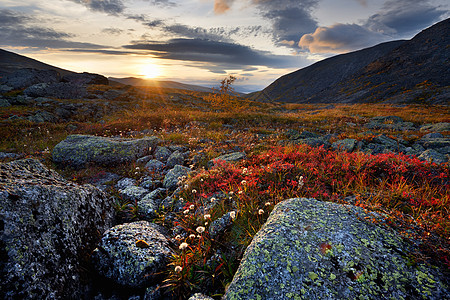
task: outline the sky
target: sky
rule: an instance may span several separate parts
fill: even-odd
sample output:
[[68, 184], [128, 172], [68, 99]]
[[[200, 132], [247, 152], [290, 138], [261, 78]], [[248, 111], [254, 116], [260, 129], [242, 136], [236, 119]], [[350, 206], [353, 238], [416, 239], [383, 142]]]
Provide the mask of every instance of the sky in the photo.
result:
[[128, 77], [153, 78], [216, 87], [222, 79], [229, 75], [236, 76], [235, 89], [244, 92], [260, 90], [281, 76], [331, 56], [368, 47], [391, 40], [409, 39], [422, 30], [450, 16], [448, 0], [182, 0], [0, 0], [0, 48], [30, 57], [55, 66], [77, 72], [91, 72], [113, 77]]

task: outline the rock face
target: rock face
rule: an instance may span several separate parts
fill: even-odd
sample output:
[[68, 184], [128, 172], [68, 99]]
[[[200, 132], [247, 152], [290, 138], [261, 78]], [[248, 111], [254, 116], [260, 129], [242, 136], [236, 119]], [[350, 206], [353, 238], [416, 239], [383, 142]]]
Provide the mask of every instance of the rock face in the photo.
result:
[[104, 235], [99, 246], [94, 252], [92, 256], [92, 260], [98, 271], [106, 277], [112, 279], [119, 284], [126, 286], [137, 287], [143, 287], [151, 282], [165, 268], [166, 260], [172, 251], [169, 247], [169, 243], [165, 236], [160, 232], [158, 226], [144, 221], [140, 221], [116, 226], [107, 231]]
[[146, 155], [158, 144], [159, 139], [155, 137], [148, 137], [140, 139], [118, 139], [84, 135], [71, 135], [55, 146], [52, 155], [54, 162], [61, 164], [67, 164], [75, 168], [81, 168], [85, 166], [89, 163], [108, 166], [120, 163], [129, 162]]
[[101, 75], [92, 73], [84, 72], [82, 73], [74, 73], [63, 76], [62, 80], [63, 82], [67, 82], [78, 85], [98, 84], [103, 85], [109, 85], [109, 80], [105, 77]]
[[20, 69], [2, 78], [1, 79], [2, 84], [12, 87], [15, 89], [19, 89], [24, 88], [30, 86], [34, 84], [43, 83], [55, 83], [60, 81], [60, 76], [58, 72], [54, 70], [40, 70], [29, 68], [23, 68], [25, 69]]
[[113, 206], [102, 192], [90, 185], [82, 186], [66, 181], [55, 172], [46, 168], [38, 160], [26, 159], [0, 165], [0, 252], [2, 260], [0, 266], [0, 299], [69, 299], [80, 298], [81, 288], [80, 277], [81, 261], [85, 260], [100, 238], [99, 234], [106, 230], [111, 224], [113, 216]]
[[373, 299], [382, 298], [388, 295], [396, 299], [448, 299], [450, 292], [443, 282], [445, 278], [438, 270], [424, 265], [408, 266], [407, 256], [411, 248], [394, 233], [366, 220], [376, 218], [378, 215], [365, 213], [362, 209], [352, 206], [347, 206], [326, 202], [320, 202], [314, 199], [296, 198], [279, 203], [273, 210], [266, 223], [254, 238], [244, 255], [236, 274], [223, 299], [289, 299], [293, 298], [316, 299], [355, 299], [368, 297]]

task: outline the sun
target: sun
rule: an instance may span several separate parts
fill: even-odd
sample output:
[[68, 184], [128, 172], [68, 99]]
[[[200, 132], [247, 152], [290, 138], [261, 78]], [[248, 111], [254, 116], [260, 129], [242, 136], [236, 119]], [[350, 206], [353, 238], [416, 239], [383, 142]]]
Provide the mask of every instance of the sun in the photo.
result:
[[160, 76], [161, 76], [162, 72], [159, 66], [158, 66], [154, 64], [146, 64], [142, 66], [141, 73], [145, 78], [149, 79], [156, 78]]

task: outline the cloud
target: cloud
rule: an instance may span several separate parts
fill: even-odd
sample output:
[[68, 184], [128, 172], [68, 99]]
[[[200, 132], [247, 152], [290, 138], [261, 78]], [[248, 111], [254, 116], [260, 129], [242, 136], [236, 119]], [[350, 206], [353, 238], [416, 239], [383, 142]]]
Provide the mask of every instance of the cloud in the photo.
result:
[[34, 47], [43, 49], [54, 48], [78, 48], [89, 49], [102, 48], [103, 46], [90, 43], [76, 42], [66, 40], [71, 37], [72, 39], [73, 35], [63, 32], [56, 31], [53, 29], [45, 27], [39, 25], [35, 25], [36, 23], [41, 24], [42, 20], [24, 14], [9, 10], [4, 9], [0, 11], [0, 46], [7, 46]]
[[217, 14], [222, 14], [229, 10], [231, 6], [234, 2], [234, 0], [215, 0], [214, 7], [214, 12]]
[[272, 23], [272, 30], [273, 39], [277, 44], [287, 46], [296, 45], [296, 41], [304, 34], [314, 31], [317, 27], [317, 22], [312, 15], [312, 11], [317, 5], [319, 1], [317, 0], [275, 0], [271, 1], [267, 0], [252, 0], [252, 1], [260, 11], [261, 15]]
[[414, 34], [438, 21], [447, 15], [448, 11], [432, 5], [426, 0], [401, 0], [391, 1], [385, 1], [382, 11], [369, 17], [365, 24], [366, 27], [373, 31], [393, 36], [406, 36]]
[[341, 23], [328, 27], [318, 27], [314, 33], [303, 35], [297, 45], [302, 48], [314, 53], [340, 53], [362, 48], [382, 42], [386, 38], [382, 35], [371, 31], [357, 24], [339, 24]]
[[178, 4], [169, 0], [151, 0], [150, 2], [155, 5], [162, 7], [168, 7], [166, 8], [173, 7], [178, 6], [176, 5]]
[[124, 30], [117, 28], [105, 28], [101, 31], [104, 33], [111, 35], [119, 35], [123, 33], [124, 31]]
[[117, 15], [121, 14], [124, 10], [125, 6], [121, 0], [70, 0], [70, 1], [81, 4], [85, 6], [89, 9], [93, 11], [102, 12], [112, 15]]
[[355, 0], [358, 2], [363, 6], [367, 7], [367, 1], [365, 0]]
[[235, 68], [244, 69], [253, 66], [266, 66], [276, 68], [290, 68], [307, 62], [300, 60], [303, 58], [291, 56], [276, 55], [266, 52], [253, 49], [247, 46], [232, 43], [215, 41], [200, 39], [179, 39], [173, 39], [164, 43], [158, 42], [138, 41], [133, 44], [122, 46], [127, 49], [152, 51], [152, 55], [162, 59], [207, 63], [204, 67], [216, 73], [223, 73], [225, 69]]

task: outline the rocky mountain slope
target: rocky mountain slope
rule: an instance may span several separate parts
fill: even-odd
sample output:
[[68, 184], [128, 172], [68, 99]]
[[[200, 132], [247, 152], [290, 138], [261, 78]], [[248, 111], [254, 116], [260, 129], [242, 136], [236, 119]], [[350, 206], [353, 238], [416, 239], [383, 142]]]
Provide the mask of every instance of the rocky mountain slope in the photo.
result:
[[21, 55], [8, 51], [0, 49], [0, 77], [14, 72], [20, 69], [25, 68], [31, 68], [39, 70], [53, 70], [58, 72], [62, 76], [76, 73], [74, 72], [43, 63], [37, 60]]
[[137, 78], [133, 77], [121, 78], [109, 77], [109, 80], [112, 81], [117, 82], [128, 85], [137, 86], [155, 87], [166, 88], [179, 89], [192, 91], [205, 92], [213, 92], [213, 89], [206, 87], [195, 85], [186, 84], [178, 82], [172, 81], [167, 81], [153, 80]]
[[254, 94], [251, 98], [263, 101], [268, 101], [302, 103], [332, 103], [391, 102], [414, 103], [418, 102], [437, 103], [443, 103], [448, 102], [449, 95], [450, 69], [449, 55], [450, 19], [447, 19], [423, 31], [408, 41], [396, 41], [385, 43], [369, 48], [329, 58], [280, 78], [259, 93]]

